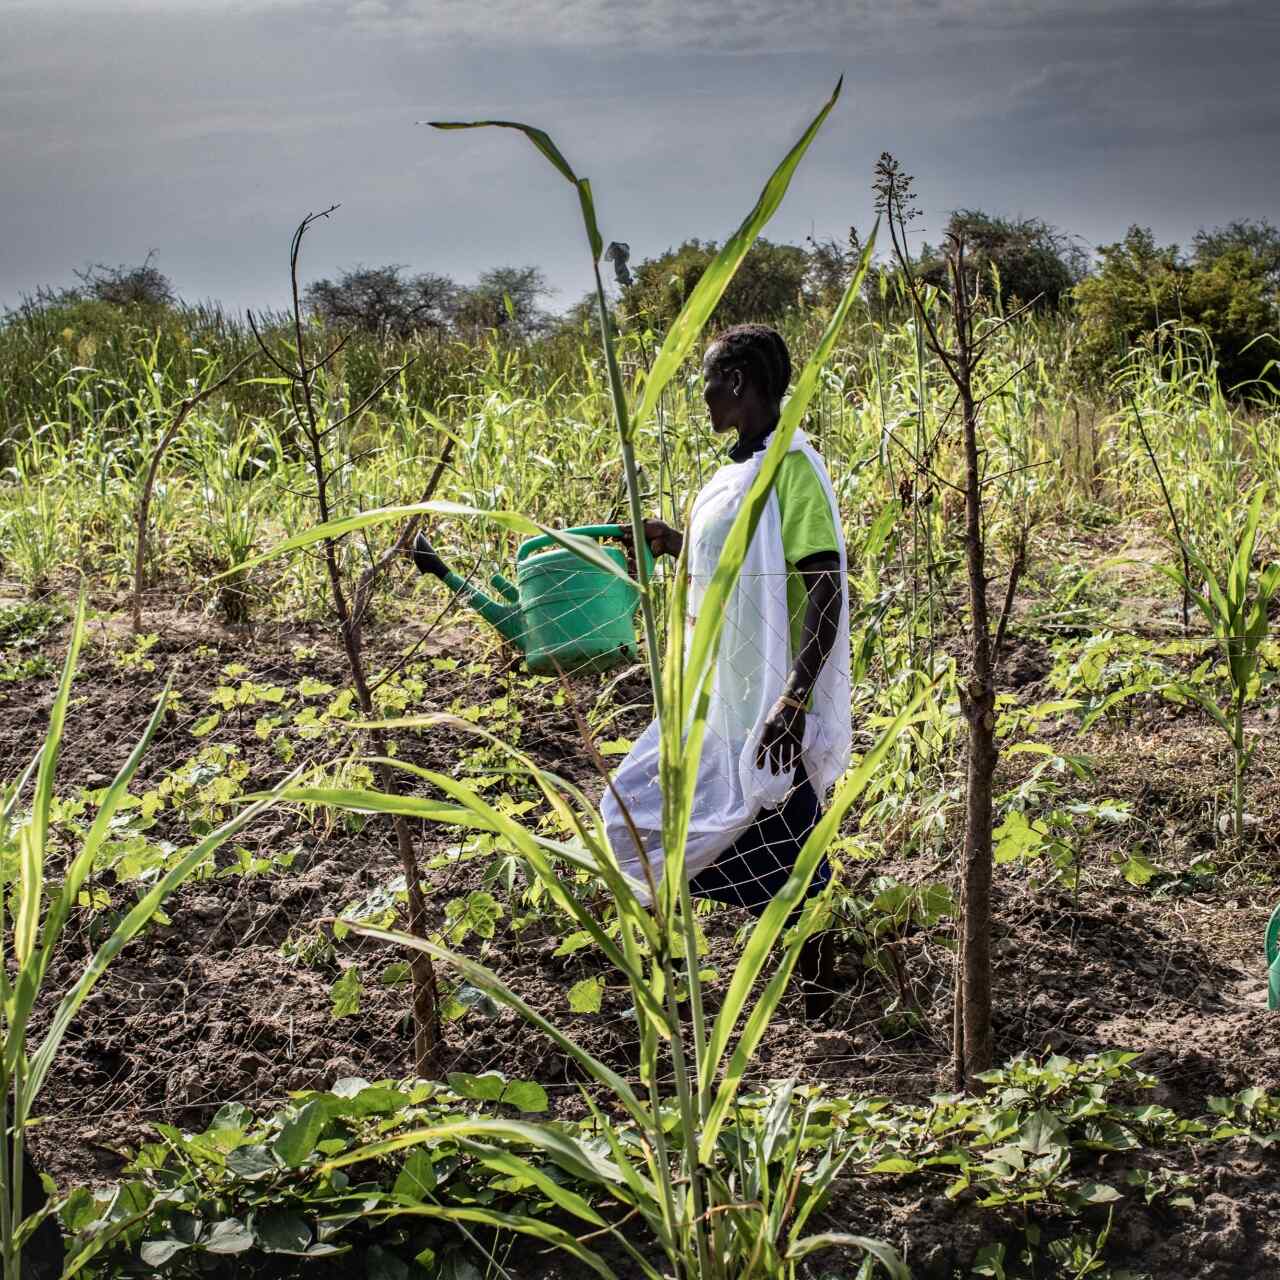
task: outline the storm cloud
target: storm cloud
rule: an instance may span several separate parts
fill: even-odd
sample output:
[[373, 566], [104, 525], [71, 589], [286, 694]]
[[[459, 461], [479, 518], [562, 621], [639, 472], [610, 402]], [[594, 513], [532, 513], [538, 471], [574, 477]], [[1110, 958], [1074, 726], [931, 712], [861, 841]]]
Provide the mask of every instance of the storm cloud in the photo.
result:
[[466, 279], [497, 263], [541, 264], [568, 303], [587, 289], [589, 274], [571, 190], [522, 139], [510, 134], [443, 135], [414, 124], [423, 118], [515, 117], [545, 126], [597, 190], [606, 238], [626, 239], [641, 258], [690, 236], [723, 237], [750, 204], [767, 174], [843, 72], [844, 98], [812, 150], [769, 234], [792, 241], [870, 222], [870, 168], [881, 149], [893, 150], [916, 176], [929, 233], [957, 206], [1046, 217], [1092, 245], [1119, 238], [1131, 221], [1152, 225], [1162, 238], [1186, 241], [1197, 227], [1239, 217], [1280, 217], [1280, 104], [1273, 88], [1280, 45], [1280, 10], [1268, 0], [818, 0], [495, 0], [237, 0], [64, 0], [56, 7], [0, 0], [0, 158], [7, 179], [0, 214], [0, 304], [45, 284], [66, 284], [86, 261], [139, 262], [151, 248], [184, 297], [217, 297], [234, 307], [282, 301], [287, 236], [303, 213], [339, 201], [343, 207], [309, 245], [308, 273], [393, 261]]

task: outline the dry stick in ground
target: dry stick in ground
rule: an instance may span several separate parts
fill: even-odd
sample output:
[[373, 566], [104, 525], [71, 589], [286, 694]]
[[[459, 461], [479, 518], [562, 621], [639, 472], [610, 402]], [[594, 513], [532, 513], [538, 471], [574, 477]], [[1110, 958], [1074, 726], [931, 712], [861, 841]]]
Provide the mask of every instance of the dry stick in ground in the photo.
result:
[[137, 635], [142, 629], [142, 610], [149, 511], [159, 467], [164, 454], [179, 432], [192, 409], [231, 381], [252, 356], [246, 356], [238, 362], [221, 378], [182, 401], [172, 421], [161, 437], [149, 462], [138, 507], [132, 606], [132, 632]]
[[[314, 398], [312, 380], [345, 341], [313, 363], [307, 362], [298, 279], [298, 262], [303, 238], [314, 221], [328, 217], [336, 207], [305, 217], [296, 230], [291, 243], [290, 262], [295, 364], [284, 363], [271, 352], [254, 324], [254, 334], [267, 357], [290, 378], [296, 420], [304, 438], [315, 483], [314, 499], [321, 525], [332, 519], [328, 485], [338, 466], [330, 467], [325, 444], [336, 428], [366, 405], [405, 367], [397, 368], [361, 405], [335, 422], [322, 426]], [[412, 531], [406, 526], [392, 550], [367, 569], [355, 588], [354, 600], [349, 602], [338, 559], [336, 539], [326, 538], [321, 545], [332, 599], [358, 705], [366, 721], [376, 716], [364, 661], [361, 622], [378, 576], [406, 546]], [[428, 1076], [435, 1064], [440, 1036], [438, 991], [433, 961], [424, 953], [415, 951], [410, 963], [413, 997], [415, 1071]], [[415, 846], [407, 817], [393, 814], [392, 822], [408, 900], [408, 932], [423, 939], [428, 936], [426, 901], [422, 890]], [[399, 773], [383, 762], [377, 765], [378, 781], [387, 794], [400, 794]], [[381, 728], [368, 730], [375, 753], [384, 761], [390, 757], [386, 735]], [[424, 500], [429, 500], [444, 473], [448, 455], [447, 445], [428, 485]]]
[[[986, 595], [987, 587], [982, 501], [983, 483], [977, 419], [984, 399], [975, 392], [975, 373], [983, 354], [984, 336], [975, 332], [974, 298], [969, 297], [963, 237], [950, 236], [946, 252], [950, 283], [952, 346], [945, 345], [924, 303], [906, 245], [906, 222], [913, 216], [911, 180], [886, 152], [877, 166], [877, 192], [889, 226], [894, 253], [906, 283], [915, 315], [928, 345], [956, 389], [960, 411], [965, 472], [965, 547], [970, 613], [970, 646], [968, 678], [960, 685], [961, 709], [968, 726], [965, 827], [960, 892], [960, 931], [954, 1016], [955, 1087], [977, 1088], [976, 1076], [991, 1065], [993, 1050], [991, 1010], [991, 916], [993, 780], [997, 760], [994, 705], [995, 655]], [[997, 635], [1002, 642], [1022, 566], [1015, 562]]]
[[1135, 400], [1131, 395], [1130, 405], [1141, 440], [1153, 467], [1166, 507], [1169, 512], [1183, 567], [1182, 599], [1181, 604], [1184, 636], [1189, 633], [1189, 621], [1191, 568], [1186, 543], [1183, 537], [1179, 521], [1159, 463], [1145, 431], [1141, 413]]

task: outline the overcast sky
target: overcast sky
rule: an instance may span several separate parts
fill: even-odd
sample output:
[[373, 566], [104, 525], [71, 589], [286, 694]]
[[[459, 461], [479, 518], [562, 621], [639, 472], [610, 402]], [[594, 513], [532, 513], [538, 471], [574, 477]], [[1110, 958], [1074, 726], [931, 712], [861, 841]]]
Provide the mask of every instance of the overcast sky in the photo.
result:
[[554, 305], [572, 303], [589, 287], [589, 266], [572, 190], [520, 136], [504, 131], [445, 134], [414, 124], [425, 118], [515, 117], [546, 128], [595, 189], [604, 238], [628, 241], [638, 259], [693, 237], [720, 239], [744, 216], [768, 174], [844, 72], [845, 90], [766, 235], [791, 242], [870, 224], [872, 163], [887, 148], [915, 175], [927, 234], [956, 206], [1047, 218], [1092, 246], [1117, 239], [1135, 221], [1184, 244], [1198, 227], [1246, 216], [1280, 222], [1280, 0], [436, 0], [0, 0], [0, 306], [42, 285], [67, 285], [87, 262], [139, 263], [149, 250], [186, 299], [217, 298], [234, 308], [280, 304], [286, 295], [288, 238], [301, 215], [337, 202], [343, 207], [308, 239], [303, 274], [312, 278], [358, 264], [401, 263], [468, 281], [489, 266], [539, 264], [559, 291]]

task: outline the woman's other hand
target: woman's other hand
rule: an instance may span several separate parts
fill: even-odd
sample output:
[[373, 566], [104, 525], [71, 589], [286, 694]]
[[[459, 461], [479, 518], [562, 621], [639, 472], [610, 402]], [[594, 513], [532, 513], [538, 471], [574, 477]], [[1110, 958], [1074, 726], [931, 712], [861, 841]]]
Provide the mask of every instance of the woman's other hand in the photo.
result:
[[804, 707], [791, 700], [779, 699], [772, 707], [765, 721], [760, 743], [756, 755], [756, 768], [763, 768], [767, 762], [772, 774], [792, 773], [798, 763], [805, 731], [806, 715]]
[[[655, 558], [663, 555], [680, 556], [683, 546], [683, 534], [660, 519], [646, 519], [644, 523], [644, 535], [651, 552]], [[632, 540], [631, 529], [625, 526], [619, 539], [629, 544]]]

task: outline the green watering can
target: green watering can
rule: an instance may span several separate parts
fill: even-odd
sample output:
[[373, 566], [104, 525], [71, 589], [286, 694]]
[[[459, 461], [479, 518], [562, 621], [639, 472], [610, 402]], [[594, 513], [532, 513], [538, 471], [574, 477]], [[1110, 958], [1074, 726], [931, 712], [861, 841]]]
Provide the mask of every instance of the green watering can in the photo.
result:
[[[524, 655], [527, 669], [539, 673], [599, 671], [638, 660], [635, 621], [639, 600], [637, 589], [558, 545], [548, 534], [525, 540], [517, 550], [517, 584], [497, 572], [489, 578], [497, 599], [451, 571], [423, 533], [418, 534], [411, 554], [419, 572], [440, 578]], [[617, 539], [630, 532], [618, 524], [577, 527], [565, 532], [594, 540]], [[621, 548], [604, 548], [605, 553], [627, 572], [627, 556]], [[653, 559], [646, 545], [642, 550], [651, 569]]]
[[1273, 1009], [1280, 1009], [1280, 906], [1277, 907], [1270, 918], [1266, 931], [1265, 940], [1267, 962], [1269, 967], [1268, 1008]]

